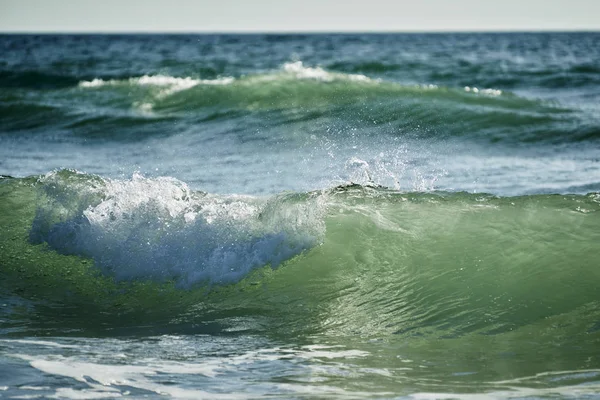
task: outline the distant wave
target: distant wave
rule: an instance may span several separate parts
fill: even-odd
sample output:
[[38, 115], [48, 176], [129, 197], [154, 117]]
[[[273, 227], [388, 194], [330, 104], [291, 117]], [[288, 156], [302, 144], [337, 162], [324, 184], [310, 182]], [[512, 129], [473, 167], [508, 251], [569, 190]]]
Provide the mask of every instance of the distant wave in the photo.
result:
[[[475, 103], [482, 105], [496, 105], [511, 109], [527, 107], [540, 107], [544, 110], [544, 105], [538, 102], [517, 97], [509, 93], [504, 94], [501, 90], [468, 86], [454, 89], [430, 84], [426, 85], [402, 85], [394, 82], [371, 78], [361, 74], [351, 74], [327, 71], [321, 67], [308, 67], [299, 61], [285, 64], [279, 70], [264, 74], [259, 74], [236, 77], [222, 77], [214, 79], [198, 79], [190, 77], [176, 77], [161, 75], [134, 77], [122, 80], [110, 80], [96, 79], [78, 82], [81, 89], [113, 88], [117, 90], [139, 90], [132, 94], [140, 97], [134, 104], [146, 110], [165, 111], [187, 111], [203, 107], [231, 107], [254, 110], [299, 107], [312, 108], [324, 106], [346, 105], [380, 97], [383, 100], [398, 99], [403, 100], [435, 99], [455, 101], [468, 104]], [[491, 98], [503, 96], [501, 100], [495, 101]]]
[[[95, 80], [80, 82], [80, 88], [88, 90], [114, 90], [115, 96], [127, 96], [133, 108], [150, 115], [202, 116], [201, 120], [230, 117], [231, 113], [266, 113], [299, 110], [317, 122], [322, 117], [335, 116], [358, 126], [365, 120], [379, 125], [393, 124], [399, 127], [391, 131], [436, 137], [457, 136], [470, 137], [477, 136], [485, 140], [504, 141], [586, 140], [595, 138], [597, 134], [584, 128], [580, 135], [569, 130], [570, 110], [534, 99], [526, 99], [498, 89], [470, 86], [451, 88], [434, 85], [405, 85], [380, 79], [373, 79], [363, 75], [327, 71], [321, 67], [309, 67], [299, 62], [285, 64], [278, 70], [268, 73], [235, 77], [225, 77], [209, 80], [163, 76], [146, 76], [121, 80]], [[513, 132], [514, 127], [519, 127], [519, 135]], [[428, 127], [425, 132], [420, 126]]]
[[[196, 123], [211, 122], [249, 115], [267, 118], [265, 124], [281, 124], [312, 121], [317, 125], [325, 120], [329, 126], [346, 123], [358, 128], [381, 127], [384, 135], [440, 138], [460, 137], [492, 142], [570, 142], [599, 139], [600, 134], [594, 121], [579, 121], [573, 110], [560, 105], [535, 99], [528, 99], [500, 89], [475, 86], [447, 87], [435, 85], [406, 85], [361, 74], [331, 71], [319, 66], [307, 66], [298, 61], [284, 64], [278, 70], [235, 77], [229, 76], [206, 79], [190, 76], [148, 75], [112, 79], [99, 78], [77, 81], [77, 86], [53, 96], [53, 101], [38, 105], [29, 98], [25, 101], [16, 99], [0, 106], [4, 127], [8, 132], [23, 129], [43, 129], [44, 123], [67, 129], [75, 135], [90, 138], [112, 140], [139, 140], [152, 135], [168, 135], [173, 129], [158, 123], [176, 118], [190, 118]], [[91, 102], [92, 106], [61, 108], [61, 95], [71, 104]], [[135, 128], [145, 124], [150, 129], [141, 134]]]

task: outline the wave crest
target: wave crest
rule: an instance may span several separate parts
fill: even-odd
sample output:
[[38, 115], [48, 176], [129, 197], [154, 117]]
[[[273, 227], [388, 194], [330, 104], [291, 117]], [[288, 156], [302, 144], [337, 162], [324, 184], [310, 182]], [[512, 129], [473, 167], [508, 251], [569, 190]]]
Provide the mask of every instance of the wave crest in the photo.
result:
[[[127, 180], [102, 179], [70, 171], [61, 171], [47, 174], [40, 182], [45, 202], [38, 210], [29, 236], [34, 243], [45, 242], [61, 254], [73, 254], [92, 258], [103, 271], [119, 280], [174, 280], [180, 287], [189, 287], [200, 282], [209, 283], [229, 283], [238, 281], [255, 268], [269, 265], [273, 268], [319, 243], [323, 228], [318, 205], [313, 202], [295, 204], [285, 196], [267, 200], [244, 196], [219, 196], [191, 191], [186, 184], [173, 178], [146, 178], [138, 174]], [[89, 185], [72, 186], [74, 180], [97, 182]]]

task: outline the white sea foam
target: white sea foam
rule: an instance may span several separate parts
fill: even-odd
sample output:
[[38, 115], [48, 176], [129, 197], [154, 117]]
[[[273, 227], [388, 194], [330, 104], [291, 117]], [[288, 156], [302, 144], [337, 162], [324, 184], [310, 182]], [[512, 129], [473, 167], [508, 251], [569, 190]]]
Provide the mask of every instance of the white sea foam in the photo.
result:
[[502, 91], [498, 89], [493, 89], [489, 88], [485, 89], [479, 89], [476, 87], [465, 86], [464, 89], [465, 92], [471, 92], [477, 94], [481, 94], [491, 96], [498, 96], [502, 95]]
[[298, 79], [310, 79], [328, 82], [341, 79], [346, 79], [351, 81], [364, 82], [368, 82], [373, 80], [362, 74], [345, 74], [329, 72], [320, 67], [305, 67], [301, 61], [297, 61], [295, 62], [285, 63], [282, 68], [284, 72], [293, 76]]
[[214, 79], [197, 79], [189, 77], [175, 77], [164, 75], [146, 75], [139, 77], [135, 77], [124, 80], [105, 80], [97, 78], [90, 81], [83, 81], [78, 84], [83, 88], [97, 88], [105, 86], [119, 86], [128, 85], [144, 87], [153, 87], [161, 89], [160, 96], [164, 96], [192, 88], [199, 85], [227, 85], [234, 82], [236, 78], [230, 77], [225, 77]]
[[[158, 357], [133, 353], [125, 341], [101, 340], [93, 351], [95, 357], [90, 357], [90, 346], [80, 346], [68, 354], [34, 354], [27, 348], [21, 348], [9, 357], [28, 363], [30, 367], [50, 376], [76, 381], [77, 385], [72, 384], [67, 387], [19, 387], [18, 390], [46, 391], [35, 398], [46, 397], [52, 392], [51, 398], [79, 399], [86, 398], [115, 398], [129, 395], [133, 389], [150, 394], [154, 393], [175, 398], [243, 399], [260, 397], [270, 393], [303, 394], [321, 394], [325, 391], [334, 395], [351, 394], [340, 388], [320, 385], [316, 388], [308, 388], [304, 385], [288, 383], [256, 384], [250, 378], [266, 365], [291, 367], [307, 376], [316, 376], [322, 379], [332, 376], [344, 376], [351, 370], [355, 373], [368, 376], [390, 376], [386, 370], [373, 368], [357, 368], [351, 364], [344, 365], [340, 362], [367, 357], [369, 352], [336, 346], [311, 345], [298, 347], [271, 347], [238, 351], [228, 357], [207, 354], [191, 359], [174, 360], [172, 351], [176, 346], [188, 348], [193, 342], [166, 336], [152, 338], [158, 345], [154, 352]], [[125, 362], [118, 355], [125, 346], [128, 355], [135, 357], [135, 363]], [[218, 389], [229, 384], [232, 389], [225, 393]], [[364, 398], [369, 393], [358, 393], [359, 398]], [[165, 384], [165, 376], [169, 377], [170, 384]], [[234, 346], [235, 342], [226, 344]]]
[[[232, 84], [238, 80], [233, 77], [221, 77], [214, 79], [198, 79], [190, 77], [176, 77], [165, 75], [145, 75], [140, 77], [133, 77], [128, 79], [122, 80], [113, 79], [107, 80], [96, 78], [90, 81], [83, 81], [79, 82], [79, 87], [84, 88], [98, 88], [106, 86], [133, 86], [155, 88], [160, 88], [159, 96], [166, 96], [174, 93], [192, 88], [199, 85], [220, 86]], [[330, 82], [338, 80], [346, 80], [356, 82], [379, 82], [361, 74], [348, 74], [331, 72], [319, 67], [310, 67], [306, 66], [300, 61], [286, 63], [282, 66], [280, 71], [258, 76], [250, 77], [252, 81], [275, 81], [285, 77], [291, 77], [295, 79], [306, 80], [314, 80], [324, 82]]]
[[109, 84], [109, 82], [118, 82], [116, 81], [107, 81], [97, 78], [96, 78], [91, 81], [83, 81], [79, 82], [79, 86], [82, 87], [87, 87], [91, 88], [103, 86]]
[[161, 178], [149, 179], [137, 174], [128, 180], [103, 180], [102, 187], [82, 184], [75, 185], [72, 179], [64, 179], [55, 174], [44, 177], [44, 188], [49, 200], [47, 206], [39, 209], [31, 231], [31, 240], [46, 243], [61, 253], [82, 255], [93, 259], [102, 270], [120, 280], [146, 279], [163, 280], [174, 279], [180, 286], [187, 287], [198, 282], [225, 283], [239, 281], [253, 269], [268, 265], [275, 267], [318, 243], [323, 232], [319, 205], [310, 201], [295, 202], [279, 198], [267, 200], [243, 196], [218, 196], [192, 192], [186, 184], [173, 178]]
[[[33, 354], [25, 348], [8, 355], [13, 359], [28, 363], [31, 368], [43, 372], [46, 376], [64, 378], [60, 382], [76, 381], [78, 385], [60, 386], [17, 386], [16, 390], [42, 392], [38, 395], [23, 395], [10, 398], [52, 398], [71, 399], [112, 398], [130, 396], [133, 389], [149, 395], [154, 393], [175, 398], [245, 399], [277, 394], [281, 397], [327, 397], [340, 398], [395, 397], [393, 392], [364, 392], [332, 383], [344, 378], [363, 379], [396, 379], [411, 368], [363, 368], [349, 361], [370, 356], [369, 352], [329, 346], [276, 347], [253, 350], [241, 350], [224, 358], [219, 354], [198, 356], [181, 360], [174, 360], [169, 357], [157, 357], [141, 356], [134, 352], [135, 364], [126, 363], [115, 357], [114, 350], [125, 346], [126, 342], [100, 340], [98, 348], [94, 349], [94, 357], [90, 357], [89, 348], [85, 347], [67, 354]], [[491, 400], [533, 398], [594, 398], [600, 389], [600, 385], [596, 382], [566, 384], [558, 386], [556, 382], [562, 380], [572, 381], [578, 378], [592, 379], [598, 376], [598, 369], [551, 372], [504, 381], [486, 382], [487, 390], [478, 393], [446, 392], [418, 392], [406, 395], [407, 399], [423, 400], [436, 399], [487, 399]], [[280, 382], [276, 379], [258, 383], [251, 377], [264, 373], [265, 365], [289, 370], [293, 366], [295, 379]], [[169, 352], [174, 346], [191, 345], [181, 340], [173, 341], [170, 336], [156, 338], [158, 345], [154, 352], [160, 355], [173, 355]], [[224, 384], [231, 389], [226, 394], [219, 390]], [[128, 346], [128, 350], [139, 347], [145, 350], [146, 346]], [[1, 391], [9, 390], [9, 386], [0, 386]], [[169, 377], [169, 384], [165, 382], [164, 376]]]

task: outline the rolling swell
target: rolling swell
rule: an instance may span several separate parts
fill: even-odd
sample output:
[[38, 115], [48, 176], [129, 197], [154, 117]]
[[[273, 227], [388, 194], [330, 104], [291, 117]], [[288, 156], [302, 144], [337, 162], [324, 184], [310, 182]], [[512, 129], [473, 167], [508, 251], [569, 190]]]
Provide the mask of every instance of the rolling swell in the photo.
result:
[[[66, 316], [58, 321], [72, 328], [98, 330], [122, 325], [134, 330], [138, 324], [155, 330], [190, 331], [241, 329], [253, 331], [320, 333], [374, 337], [397, 335], [414, 341], [422, 337], [452, 338], [505, 335], [526, 336], [537, 329], [541, 341], [553, 340], [552, 329], [564, 336], [563, 345], [573, 346], [581, 335], [597, 335], [600, 312], [597, 295], [596, 255], [600, 238], [600, 204], [598, 195], [540, 195], [503, 198], [462, 193], [402, 193], [375, 187], [349, 185], [312, 193], [281, 195], [265, 199], [250, 197], [225, 197], [190, 191], [184, 183], [170, 178], [147, 179], [139, 176], [120, 181], [61, 170], [36, 180], [7, 178], [0, 181], [2, 240], [2, 273], [7, 291], [25, 298], [53, 300]], [[93, 311], [98, 314], [95, 321], [85, 315]]]
[[182, 111], [212, 105], [275, 109], [290, 107], [318, 107], [324, 104], [343, 105], [365, 99], [372, 99], [380, 96], [391, 97], [423, 97], [431, 99], [444, 99], [485, 106], [501, 105], [508, 109], [516, 109], [527, 107], [534, 109], [547, 110], [549, 105], [533, 100], [529, 100], [494, 89], [463, 88], [459, 90], [431, 85], [405, 85], [378, 79], [373, 79], [361, 74], [348, 74], [328, 71], [322, 68], [304, 66], [301, 62], [285, 63], [279, 71], [266, 74], [257, 74], [238, 77], [224, 77], [213, 79], [202, 79], [190, 77], [176, 77], [161, 75], [148, 75], [120, 80], [112, 80], [96, 79], [78, 82], [81, 88], [101, 90], [128, 91], [135, 90], [157, 100], [156, 107], [178, 111]]
[[373, 79], [361, 74], [350, 74], [328, 71], [319, 67], [308, 67], [299, 62], [285, 64], [280, 71], [265, 74], [250, 75], [237, 78], [225, 77], [208, 80], [165, 76], [145, 76], [121, 80], [95, 80], [79, 82], [80, 88], [95, 91], [111, 91], [117, 96], [134, 93], [136, 98], [131, 107], [149, 115], [162, 116], [168, 115], [196, 119], [200, 122], [227, 119], [232, 113], [260, 118], [266, 125], [295, 123], [300, 119], [305, 124], [326, 124], [337, 132], [345, 132], [344, 125], [362, 129], [366, 134], [374, 129], [377, 134], [424, 138], [466, 137], [479, 140], [511, 143], [544, 141], [555, 142], [594, 140], [596, 136], [594, 125], [582, 124], [573, 111], [551, 103], [528, 99], [494, 89], [482, 89], [468, 86], [460, 89], [430, 85], [406, 85], [379, 79]]
[[[59, 129], [62, 135], [71, 134], [84, 140], [143, 140], [150, 137], [179, 134], [181, 130], [169, 122], [178, 119], [189, 125], [207, 124], [207, 129], [219, 122], [231, 123], [235, 131], [256, 125], [265, 128], [294, 124], [294, 130], [307, 137], [315, 134], [314, 126], [326, 126], [318, 135], [327, 136], [326, 131], [346, 135], [350, 128], [359, 129], [366, 135], [435, 139], [444, 139], [457, 137], [480, 141], [513, 144], [528, 142], [566, 143], [598, 139], [597, 124], [571, 109], [550, 102], [524, 98], [506, 91], [468, 86], [405, 85], [386, 78], [375, 78], [359, 73], [340, 72], [305, 65], [301, 62], [288, 62], [275, 71], [237, 76], [215, 76], [210, 74], [208, 79], [197, 76], [144, 75], [140, 76], [79, 78], [72, 76], [58, 79], [54, 75], [34, 72], [4, 73], [0, 81], [9, 86], [29, 88], [29, 79], [41, 86], [32, 89], [46, 89], [38, 100], [14, 98], [3, 105], [1, 110], [6, 130], [10, 132], [34, 131], [41, 134], [52, 127]], [[62, 106], [74, 102], [78, 104], [76, 108]], [[255, 129], [248, 129], [250, 136]]]

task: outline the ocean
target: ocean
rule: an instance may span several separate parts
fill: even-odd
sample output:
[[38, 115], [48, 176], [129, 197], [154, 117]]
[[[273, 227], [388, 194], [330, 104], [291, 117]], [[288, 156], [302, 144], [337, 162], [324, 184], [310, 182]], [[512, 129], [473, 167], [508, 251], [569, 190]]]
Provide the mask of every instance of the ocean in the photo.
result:
[[506, 399], [600, 398], [600, 33], [583, 33], [92, 35], [0, 35], [0, 398], [55, 399], [119, 398], [296, 399]]

